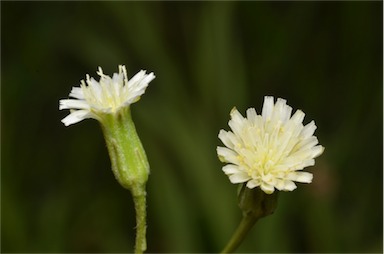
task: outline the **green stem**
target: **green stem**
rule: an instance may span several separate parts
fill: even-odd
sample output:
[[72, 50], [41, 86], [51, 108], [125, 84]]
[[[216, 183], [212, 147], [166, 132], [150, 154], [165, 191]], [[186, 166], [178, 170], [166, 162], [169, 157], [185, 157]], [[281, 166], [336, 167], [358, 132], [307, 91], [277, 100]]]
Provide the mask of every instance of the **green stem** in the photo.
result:
[[241, 221], [236, 230], [232, 236], [230, 240], [224, 249], [223, 249], [221, 253], [231, 253], [235, 251], [242, 242], [252, 227], [254, 226], [258, 219], [254, 216], [250, 215], [244, 215]]
[[138, 254], [142, 253], [147, 249], [146, 236], [146, 195], [145, 186], [135, 186], [132, 190], [133, 197], [136, 214], [136, 230], [135, 253]]

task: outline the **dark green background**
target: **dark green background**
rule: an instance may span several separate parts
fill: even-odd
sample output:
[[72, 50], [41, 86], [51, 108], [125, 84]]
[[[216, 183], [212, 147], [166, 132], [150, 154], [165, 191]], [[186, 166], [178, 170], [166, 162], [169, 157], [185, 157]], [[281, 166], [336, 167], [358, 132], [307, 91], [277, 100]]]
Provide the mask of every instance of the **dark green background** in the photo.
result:
[[383, 138], [382, 27], [382, 2], [1, 2], [1, 252], [129, 252], [134, 248], [134, 213], [130, 193], [119, 186], [113, 176], [101, 131], [96, 120], [88, 120], [66, 128], [60, 121], [69, 111], [58, 111], [58, 100], [68, 96], [72, 86], [77, 86], [87, 73], [95, 77], [98, 65], [108, 74], [116, 73], [118, 64], [126, 64], [130, 77], [143, 68], [157, 75], [140, 101], [132, 106], [133, 117], [151, 164], [151, 173], [148, 185], [148, 252], [217, 252], [223, 247], [235, 228], [241, 216], [236, 203], [236, 189], [221, 170], [222, 165], [217, 159], [216, 146], [220, 144], [217, 135], [221, 128], [228, 129], [229, 112], [234, 105], [243, 113], [249, 107], [255, 107], [260, 112], [264, 95], [286, 98], [294, 109], [300, 108], [306, 113], [305, 124], [314, 119], [318, 127], [316, 134], [326, 151], [309, 170], [315, 176], [311, 185], [301, 185], [292, 193], [281, 193], [278, 208], [275, 214], [260, 221], [240, 248], [240, 252], [383, 252], [383, 201], [382, 142]]

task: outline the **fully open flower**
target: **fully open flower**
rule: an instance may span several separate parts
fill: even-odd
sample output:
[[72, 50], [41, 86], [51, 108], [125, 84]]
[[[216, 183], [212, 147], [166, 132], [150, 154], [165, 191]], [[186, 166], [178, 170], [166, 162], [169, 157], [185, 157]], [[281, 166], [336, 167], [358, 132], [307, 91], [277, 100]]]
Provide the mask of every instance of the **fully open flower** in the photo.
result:
[[126, 107], [140, 99], [140, 97], [145, 91], [150, 81], [152, 81], [155, 77], [153, 73], [147, 74], [143, 69], [128, 81], [125, 65], [119, 65], [119, 73], [114, 73], [112, 77], [105, 75], [100, 66], [97, 73], [101, 77], [99, 82], [87, 75], [86, 76], [86, 82], [82, 79], [80, 87], [73, 87], [69, 96], [75, 99], [64, 99], [60, 100], [59, 110], [70, 109], [71, 113], [61, 121], [67, 126], [81, 121], [87, 118], [93, 118], [101, 121], [103, 114], [113, 114], [119, 111], [121, 108]]
[[228, 123], [232, 131], [219, 130], [219, 138], [226, 147], [217, 147], [217, 152], [221, 161], [229, 163], [223, 167], [223, 171], [227, 174], [232, 183], [246, 183], [246, 186], [251, 189], [259, 186], [265, 193], [269, 194], [273, 193], [275, 189], [285, 191], [293, 191], [296, 187], [294, 181], [304, 183], [310, 183], [313, 177], [311, 173], [305, 172], [301, 172], [303, 168], [314, 165], [314, 159], [323, 153], [324, 147], [320, 146], [316, 137], [313, 135], [316, 128], [314, 121], [304, 126], [302, 123], [305, 115], [301, 110], [297, 110], [291, 117], [292, 108], [286, 104], [286, 100], [278, 98], [275, 105], [273, 97], [267, 96], [266, 95], [261, 115], [257, 114], [254, 108], [247, 109], [247, 117], [245, 118], [234, 108], [230, 113], [231, 119]]

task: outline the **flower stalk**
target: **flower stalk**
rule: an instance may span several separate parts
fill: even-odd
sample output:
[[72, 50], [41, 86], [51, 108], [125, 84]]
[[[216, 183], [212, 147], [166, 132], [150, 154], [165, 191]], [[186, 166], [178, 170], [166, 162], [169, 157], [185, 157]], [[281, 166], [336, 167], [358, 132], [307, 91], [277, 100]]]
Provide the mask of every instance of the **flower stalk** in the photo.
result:
[[146, 227], [147, 229], [146, 220], [146, 193], [145, 186], [138, 186], [134, 188], [133, 189], [132, 193], [133, 197], [136, 215], [136, 228], [135, 253], [138, 254], [142, 253], [147, 249], [146, 234]]
[[243, 216], [241, 221], [239, 225], [224, 249], [223, 249], [222, 253], [230, 253], [235, 251], [245, 238], [252, 228], [260, 218], [273, 214], [277, 206], [278, 192], [271, 194], [267, 194], [259, 188], [250, 189], [245, 184], [241, 185], [238, 197], [239, 206], [242, 211]]
[[222, 251], [221, 253], [231, 253], [235, 251], [240, 245], [243, 241], [247, 235], [249, 231], [250, 231], [257, 221], [258, 219], [253, 216], [245, 215], [242, 219], [236, 230], [232, 236], [230, 240]]

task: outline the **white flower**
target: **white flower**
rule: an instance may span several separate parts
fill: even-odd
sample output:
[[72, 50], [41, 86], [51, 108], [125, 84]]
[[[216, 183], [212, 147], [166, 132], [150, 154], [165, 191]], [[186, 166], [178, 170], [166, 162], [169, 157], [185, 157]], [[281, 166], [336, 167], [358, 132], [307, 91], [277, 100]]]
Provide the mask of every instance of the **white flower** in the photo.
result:
[[119, 65], [119, 73], [114, 73], [112, 78], [104, 74], [100, 66], [97, 73], [101, 77], [99, 82], [92, 78], [87, 73], [86, 78], [86, 82], [82, 79], [80, 87], [73, 87], [69, 96], [75, 99], [63, 99], [59, 101], [59, 110], [70, 109], [71, 113], [61, 121], [67, 126], [79, 122], [87, 118], [93, 118], [101, 121], [102, 114], [113, 114], [119, 111], [120, 109], [138, 101], [150, 82], [155, 78], [154, 73], [146, 74], [146, 71], [142, 70], [129, 80], [127, 78], [126, 69], [124, 65]]
[[297, 110], [293, 116], [291, 116], [292, 108], [286, 104], [286, 100], [278, 98], [276, 104], [274, 104], [274, 97], [266, 96], [261, 115], [257, 114], [254, 108], [247, 109], [247, 117], [245, 118], [234, 108], [230, 113], [231, 119], [228, 123], [232, 131], [220, 130], [218, 137], [226, 147], [217, 147], [217, 152], [221, 161], [228, 163], [222, 169], [229, 177], [231, 183], [246, 183], [246, 186], [251, 189], [259, 186], [265, 193], [269, 194], [273, 193], [275, 189], [285, 191], [293, 191], [296, 187], [294, 181], [304, 183], [310, 183], [313, 177], [311, 173], [300, 171], [305, 167], [314, 165], [314, 159], [323, 153], [324, 147], [320, 146], [316, 137], [313, 135], [316, 128], [314, 121], [304, 126], [302, 123], [305, 115], [301, 110]]

